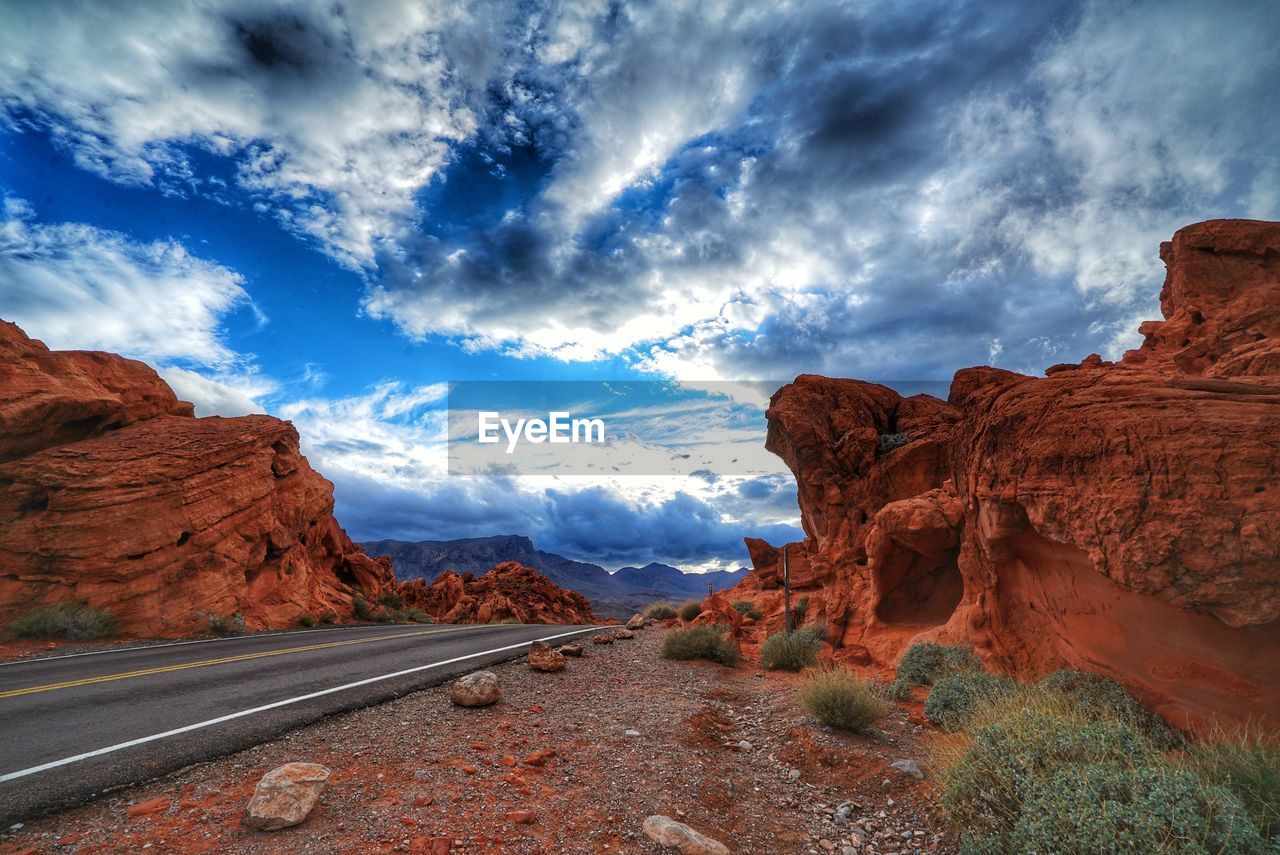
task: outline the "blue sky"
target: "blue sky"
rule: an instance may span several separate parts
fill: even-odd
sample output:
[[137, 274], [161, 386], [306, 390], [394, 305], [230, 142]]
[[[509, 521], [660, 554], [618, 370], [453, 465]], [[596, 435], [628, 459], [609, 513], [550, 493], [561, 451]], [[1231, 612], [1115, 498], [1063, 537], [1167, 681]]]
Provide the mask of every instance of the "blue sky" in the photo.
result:
[[294, 420], [313, 464], [335, 482], [339, 517], [357, 539], [527, 533], [542, 547], [612, 566], [659, 560], [695, 569], [742, 564], [741, 536], [796, 537], [794, 491], [785, 472], [721, 479], [450, 478], [443, 469], [442, 384], [452, 380], [771, 380], [802, 374], [946, 381], [956, 368], [987, 362], [1030, 373], [1095, 352], [1113, 357], [1137, 343], [1136, 323], [1158, 315], [1159, 243], [1183, 224], [1212, 217], [1280, 217], [1280, 19], [1272, 2], [886, 2], [439, 3], [398, 0], [344, 4], [236, 0], [124, 4], [0, 1], [0, 314], [53, 346], [109, 349], [150, 362], [205, 415], [264, 411]]

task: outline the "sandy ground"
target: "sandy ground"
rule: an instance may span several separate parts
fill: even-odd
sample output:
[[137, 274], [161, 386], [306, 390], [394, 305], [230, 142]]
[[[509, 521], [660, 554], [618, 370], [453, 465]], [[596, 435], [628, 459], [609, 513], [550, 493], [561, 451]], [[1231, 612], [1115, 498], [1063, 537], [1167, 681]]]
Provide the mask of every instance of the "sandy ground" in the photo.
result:
[[[0, 853], [377, 853], [657, 853], [665, 851], [642, 835], [645, 816], [666, 813], [727, 844], [733, 853], [901, 853], [954, 851], [935, 808], [932, 785], [887, 766], [899, 758], [927, 761], [928, 733], [915, 706], [901, 706], [869, 737], [827, 730], [795, 704], [795, 675], [660, 659], [658, 652], [663, 629], [652, 627], [611, 645], [586, 644], [586, 658], [570, 660], [564, 673], [534, 673], [522, 659], [497, 667], [505, 701], [481, 710], [454, 707], [444, 685], [369, 709], [339, 715], [262, 746], [188, 769], [2, 834]], [[242, 825], [245, 807], [261, 774], [290, 761], [321, 762], [333, 771], [328, 788], [306, 823], [269, 834]], [[850, 823], [833, 815], [844, 802]]]

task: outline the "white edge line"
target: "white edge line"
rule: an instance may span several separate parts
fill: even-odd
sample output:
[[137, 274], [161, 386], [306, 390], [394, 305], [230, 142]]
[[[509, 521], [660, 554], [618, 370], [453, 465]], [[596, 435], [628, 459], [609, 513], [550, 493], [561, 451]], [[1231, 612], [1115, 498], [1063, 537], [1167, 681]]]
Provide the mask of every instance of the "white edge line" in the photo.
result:
[[[40, 663], [77, 657], [167, 648], [177, 646], [216, 642], [231, 642], [265, 638], [270, 637], [356, 629], [386, 629], [396, 626], [407, 626], [407, 624], [379, 625], [353, 624], [311, 629], [281, 630], [222, 637], [214, 637], [112, 648], [51, 656], [36, 656], [0, 662], [0, 667], [16, 665]], [[426, 627], [430, 624], [419, 624]]]
[[586, 628], [535, 639], [399, 671], [338, 686], [248, 709], [152, 735], [131, 740], [0, 776], [0, 784], [6, 782], [88, 759], [219, 724], [231, 720], [389, 679], [530, 645], [537, 641], [546, 641], [596, 630], [599, 626], [591, 626]]

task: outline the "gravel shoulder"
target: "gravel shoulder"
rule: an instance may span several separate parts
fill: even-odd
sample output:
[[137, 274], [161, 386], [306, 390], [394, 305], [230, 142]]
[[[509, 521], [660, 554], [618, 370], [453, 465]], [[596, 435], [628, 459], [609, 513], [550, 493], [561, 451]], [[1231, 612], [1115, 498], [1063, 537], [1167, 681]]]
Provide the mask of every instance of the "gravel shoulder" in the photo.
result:
[[[269, 743], [181, 771], [4, 833], [0, 853], [296, 853], [416, 852], [439, 853], [663, 853], [640, 830], [645, 816], [667, 814], [726, 844], [735, 853], [902, 853], [955, 851], [934, 804], [933, 786], [888, 765], [907, 758], [925, 765], [929, 736], [916, 707], [899, 706], [870, 737], [830, 731], [806, 715], [795, 703], [795, 676], [659, 658], [663, 629], [652, 627], [611, 645], [586, 644], [586, 655], [558, 673], [534, 672], [523, 659], [490, 668], [500, 677], [505, 700], [491, 707], [468, 709], [452, 706], [447, 684], [380, 705], [334, 716]], [[307, 821], [294, 828], [265, 833], [243, 826], [244, 809], [260, 776], [293, 760], [320, 763], [333, 771], [328, 787]]]

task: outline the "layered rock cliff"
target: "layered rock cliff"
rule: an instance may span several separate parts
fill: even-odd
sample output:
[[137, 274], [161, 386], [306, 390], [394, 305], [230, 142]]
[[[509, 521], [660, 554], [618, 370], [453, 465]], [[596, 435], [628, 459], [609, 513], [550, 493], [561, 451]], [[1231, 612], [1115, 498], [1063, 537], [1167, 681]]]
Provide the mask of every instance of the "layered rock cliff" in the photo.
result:
[[[806, 539], [787, 547], [795, 599], [809, 596], [808, 622], [826, 622], [836, 658], [889, 667], [914, 640], [972, 644], [993, 667], [1028, 677], [1066, 666], [1110, 673], [1179, 726], [1219, 719], [1280, 718], [1280, 223], [1222, 220], [1188, 226], [1160, 248], [1168, 270], [1160, 301], [1165, 321], [1143, 323], [1144, 344], [1113, 365], [1093, 355], [1078, 365], [1057, 365], [1038, 378], [987, 367], [958, 371], [946, 402], [925, 395], [903, 398], [886, 386], [803, 375], [774, 395], [768, 412], [768, 446], [795, 472]], [[781, 552], [766, 543], [748, 540], [755, 571], [723, 600], [753, 599], [767, 612], [757, 635], [782, 625]]]
[[298, 436], [291, 424], [266, 416], [198, 418], [147, 365], [111, 354], [49, 350], [12, 324], [0, 322], [0, 624], [41, 604], [79, 599], [113, 612], [126, 634], [164, 636], [208, 629], [206, 616], [242, 614], [249, 629], [293, 624], [302, 612], [351, 614], [355, 587], [374, 598], [395, 585], [389, 562], [372, 560], [350, 541], [333, 516], [333, 486], [310, 467], [298, 448]]
[[429, 584], [421, 578], [401, 584], [400, 592], [408, 606], [422, 610], [440, 622], [465, 624], [501, 621], [550, 624], [589, 624], [597, 622], [587, 599], [574, 591], [563, 589], [537, 571], [516, 562], [503, 562], [477, 578], [471, 573], [461, 574], [447, 570]]

